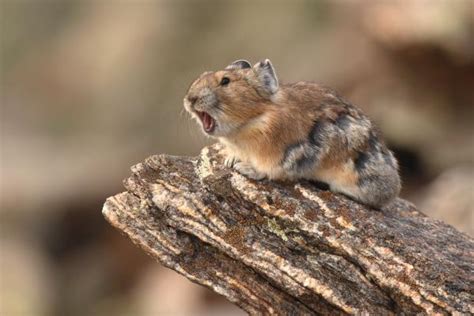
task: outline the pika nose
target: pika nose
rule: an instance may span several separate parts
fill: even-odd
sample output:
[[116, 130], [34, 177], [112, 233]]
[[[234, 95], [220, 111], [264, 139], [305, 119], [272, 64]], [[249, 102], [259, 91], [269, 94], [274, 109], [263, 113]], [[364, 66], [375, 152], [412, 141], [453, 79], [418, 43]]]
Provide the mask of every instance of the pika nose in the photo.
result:
[[191, 104], [192, 105], [196, 102], [198, 98], [197, 96], [189, 95], [187, 98], [188, 100]]

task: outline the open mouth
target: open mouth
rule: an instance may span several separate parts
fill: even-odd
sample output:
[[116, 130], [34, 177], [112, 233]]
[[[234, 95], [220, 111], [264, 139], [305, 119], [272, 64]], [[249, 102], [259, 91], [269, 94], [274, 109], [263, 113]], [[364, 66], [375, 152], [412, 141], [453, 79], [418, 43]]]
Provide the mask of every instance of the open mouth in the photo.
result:
[[202, 123], [205, 132], [209, 133], [213, 132], [214, 129], [216, 124], [215, 125], [215, 121], [208, 113], [204, 112], [196, 111], [196, 112]]

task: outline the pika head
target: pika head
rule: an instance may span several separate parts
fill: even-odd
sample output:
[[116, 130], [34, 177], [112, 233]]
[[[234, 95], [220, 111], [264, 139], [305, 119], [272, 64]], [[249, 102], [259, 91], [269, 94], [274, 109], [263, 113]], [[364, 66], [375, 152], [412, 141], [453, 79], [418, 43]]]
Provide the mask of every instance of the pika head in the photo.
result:
[[223, 70], [212, 72], [206, 72], [199, 76], [191, 85], [184, 99], [184, 107], [200, 124], [206, 134], [215, 137], [228, 137], [237, 132], [252, 120], [265, 112], [266, 107], [272, 104], [272, 99], [278, 91], [279, 87], [277, 76], [270, 60], [266, 59], [252, 66], [248, 61], [238, 60], [230, 64]]

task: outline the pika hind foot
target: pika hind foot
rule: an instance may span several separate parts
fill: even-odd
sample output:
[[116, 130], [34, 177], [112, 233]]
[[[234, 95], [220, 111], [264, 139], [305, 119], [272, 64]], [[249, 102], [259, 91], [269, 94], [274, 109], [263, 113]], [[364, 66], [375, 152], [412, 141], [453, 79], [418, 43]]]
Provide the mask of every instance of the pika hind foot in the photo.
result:
[[236, 170], [240, 173], [252, 179], [257, 180], [262, 180], [266, 175], [257, 171], [248, 163], [242, 162], [243, 161], [241, 161], [234, 162], [233, 167]]

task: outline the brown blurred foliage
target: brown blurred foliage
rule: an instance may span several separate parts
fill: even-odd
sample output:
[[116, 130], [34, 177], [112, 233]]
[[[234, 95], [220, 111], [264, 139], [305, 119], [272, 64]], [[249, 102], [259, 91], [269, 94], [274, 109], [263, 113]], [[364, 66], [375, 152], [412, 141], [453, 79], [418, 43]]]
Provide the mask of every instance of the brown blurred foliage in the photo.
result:
[[104, 222], [100, 210], [106, 197], [122, 190], [120, 181], [127, 176], [129, 166], [154, 153], [194, 155], [208, 142], [182, 112], [182, 98], [190, 82], [203, 71], [221, 68], [235, 59], [244, 58], [253, 62], [270, 57], [283, 81], [312, 80], [331, 86], [363, 109], [377, 122], [400, 161], [405, 185], [403, 195], [417, 203], [423, 211], [473, 235], [474, 142], [473, 137], [474, 69], [473, 0], [365, 1], [176, 1], [129, 0], [63, 1], [5, 0], [0, 3], [1, 69], [1, 178], [0, 315], [148, 315], [243, 314], [239, 310], [209, 292], [160, 267]]

